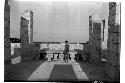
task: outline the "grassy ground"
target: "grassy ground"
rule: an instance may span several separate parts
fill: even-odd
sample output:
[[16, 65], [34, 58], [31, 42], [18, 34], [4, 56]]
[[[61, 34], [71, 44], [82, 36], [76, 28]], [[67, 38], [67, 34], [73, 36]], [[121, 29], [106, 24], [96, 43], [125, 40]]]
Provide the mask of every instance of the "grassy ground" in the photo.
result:
[[40, 65], [45, 61], [32, 61], [34, 62], [30, 62], [26, 63], [28, 62], [15, 64], [11, 65], [13, 64], [5, 65], [4, 66], [4, 80], [7, 81], [26, 81], [31, 74], [37, 69], [39, 65]]
[[84, 62], [80, 61], [80, 63], [79, 61], [80, 65], [85, 72], [90, 81], [98, 80], [99, 81], [109, 81], [110, 80], [105, 74], [105, 66], [103, 65], [99, 65], [91, 64], [87, 62]]
[[49, 80], [50, 81], [74, 81], [72, 80], [76, 81], [77, 79], [77, 78], [74, 71], [72, 67], [72, 65], [54, 65], [54, 67], [50, 75]]

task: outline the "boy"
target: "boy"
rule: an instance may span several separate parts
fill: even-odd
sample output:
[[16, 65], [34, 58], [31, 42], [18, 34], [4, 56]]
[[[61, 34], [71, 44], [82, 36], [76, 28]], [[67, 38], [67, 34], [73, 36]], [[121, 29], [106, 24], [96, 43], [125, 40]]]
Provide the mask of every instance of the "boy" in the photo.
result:
[[64, 61], [67, 62], [68, 62], [69, 55], [68, 57], [69, 47], [67, 39], [65, 42], [65, 45], [66, 43], [65, 48], [63, 53], [64, 55]]

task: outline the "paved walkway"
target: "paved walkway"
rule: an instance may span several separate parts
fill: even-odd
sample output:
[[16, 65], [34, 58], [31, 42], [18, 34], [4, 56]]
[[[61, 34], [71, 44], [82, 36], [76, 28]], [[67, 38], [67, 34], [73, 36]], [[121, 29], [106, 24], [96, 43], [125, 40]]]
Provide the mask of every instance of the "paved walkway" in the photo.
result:
[[27, 80], [30, 81], [48, 81], [51, 73], [53, 69], [54, 65], [72, 65], [72, 67], [78, 80], [89, 80], [85, 73], [80, 66], [79, 63], [75, 62], [69, 62], [67, 63], [59, 61], [54, 61], [56, 62], [45, 62], [38, 67]]
[[70, 80], [75, 81], [77, 81], [78, 80], [73, 69], [71, 64], [67, 65], [61, 64], [63, 65], [59, 64], [55, 64], [49, 78], [49, 81], [72, 81]]

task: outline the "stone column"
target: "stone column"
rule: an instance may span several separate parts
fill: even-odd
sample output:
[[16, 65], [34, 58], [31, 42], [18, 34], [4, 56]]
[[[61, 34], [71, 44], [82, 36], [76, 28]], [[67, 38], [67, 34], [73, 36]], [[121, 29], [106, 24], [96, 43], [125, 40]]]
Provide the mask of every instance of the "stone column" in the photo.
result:
[[59, 54], [60, 60], [63, 61], [64, 56], [61, 52], [61, 54]]
[[10, 6], [8, 4], [8, 0], [5, 0], [4, 14], [4, 59], [5, 63], [11, 63], [11, 51], [10, 38]]
[[121, 4], [117, 2], [118, 3], [114, 2], [109, 2], [109, 11], [108, 26], [109, 24], [108, 33], [108, 43], [107, 47], [108, 53], [106, 57], [107, 58], [106, 67], [106, 72], [107, 76], [113, 80], [120, 80], [120, 43], [121, 45], [120, 38], [121, 37], [120, 34], [121, 34], [120, 29], [121, 29], [120, 22], [120, 6]]
[[22, 49], [27, 49], [29, 45], [29, 39], [28, 32], [28, 28], [29, 20], [25, 19], [27, 18], [21, 17], [21, 22], [20, 35], [21, 42], [20, 43]]
[[49, 51], [47, 51], [46, 59], [47, 57], [48, 61], [51, 61], [51, 59], [53, 56], [53, 54]]
[[59, 60], [57, 58], [58, 54], [54, 54], [54, 60]]
[[72, 62], [76, 61], [75, 60], [75, 58], [74, 60], [76, 52], [69, 52], [71, 59]]

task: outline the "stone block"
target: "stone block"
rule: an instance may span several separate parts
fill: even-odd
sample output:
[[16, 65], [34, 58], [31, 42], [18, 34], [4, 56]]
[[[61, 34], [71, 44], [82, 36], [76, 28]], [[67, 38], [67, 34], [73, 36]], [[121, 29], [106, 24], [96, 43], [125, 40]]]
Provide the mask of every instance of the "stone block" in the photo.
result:
[[115, 53], [120, 53], [120, 44], [116, 44], [110, 43], [108, 41], [108, 51]]
[[102, 52], [101, 56], [105, 58], [107, 55], [108, 57], [108, 52], [105, 48], [105, 50], [102, 50]]
[[112, 16], [116, 14], [116, 6], [112, 6], [109, 10], [109, 16]]
[[40, 56], [40, 53], [39, 53], [35, 52], [37, 53], [32, 53], [33, 57], [33, 60], [39, 60]]
[[121, 38], [119, 33], [111, 33], [113, 34], [109, 34], [108, 41], [108, 43], [119, 44], [120, 44], [120, 38]]
[[33, 54], [29, 53], [30, 54], [26, 53], [28, 54], [21, 53], [21, 62], [29, 62], [33, 61]]
[[110, 9], [116, 5], [116, 2], [109, 2], [109, 9]]
[[59, 54], [60, 60], [63, 61], [64, 55], [63, 54]]
[[71, 59], [72, 62], [76, 61], [75, 60], [75, 54], [77, 54], [77, 52], [69, 52]]
[[[5, 31], [10, 30], [11, 29], [7, 29], [10, 28], [10, 24], [8, 20], [4, 20], [4, 27]], [[6, 31], [6, 33], [7, 33], [7, 32]]]
[[11, 57], [12, 59], [17, 57], [21, 56], [21, 49], [19, 48], [14, 48], [14, 53]]
[[97, 55], [98, 56], [93, 56], [93, 59], [94, 63], [99, 63], [101, 60], [101, 56]]
[[25, 18], [21, 17], [21, 27], [28, 27], [29, 22], [30, 21]]
[[86, 55], [83, 55], [82, 57], [83, 61], [86, 61]]
[[120, 66], [120, 54], [116, 53], [109, 52], [106, 59], [107, 59], [107, 63], [111, 65], [112, 66]]
[[10, 11], [5, 11], [4, 14], [4, 19], [6, 20], [10, 20]]
[[5, 37], [4, 40], [4, 47], [9, 48], [11, 47], [10, 43], [9, 38]]
[[50, 54], [50, 53], [46, 55], [46, 58], [49, 60], [47, 61], [51, 61], [51, 58], [53, 58], [53, 54]]
[[114, 16], [109, 16], [108, 19], [108, 25], [110, 26], [114, 24], [115, 24], [116, 16], [117, 15], [112, 15]]
[[71, 57], [75, 58], [75, 54], [78, 54], [75, 52], [69, 52], [70, 56]]
[[94, 62], [97, 63], [101, 61], [101, 55], [99, 55], [99, 53], [96, 48], [96, 47], [90, 50], [90, 62]]
[[119, 80], [120, 78], [120, 67], [118, 66], [112, 66], [108, 64], [106, 64], [106, 75], [112, 80]]
[[59, 60], [57, 58], [58, 54], [54, 54], [54, 60]]
[[11, 59], [12, 64], [16, 64], [21, 62], [21, 56], [18, 56], [18, 57]]
[[21, 62], [21, 49], [19, 48], [14, 48], [14, 53], [11, 57], [11, 62], [12, 64], [16, 64]]
[[10, 6], [7, 4], [5, 4], [5, 6], [4, 10], [6, 11], [10, 11]]
[[4, 60], [12, 59], [11, 58], [11, 48], [9, 47], [4, 47]]
[[116, 24], [117, 25], [114, 24], [110, 26], [109, 25], [108, 32], [109, 34], [116, 33], [120, 33], [120, 25]]

